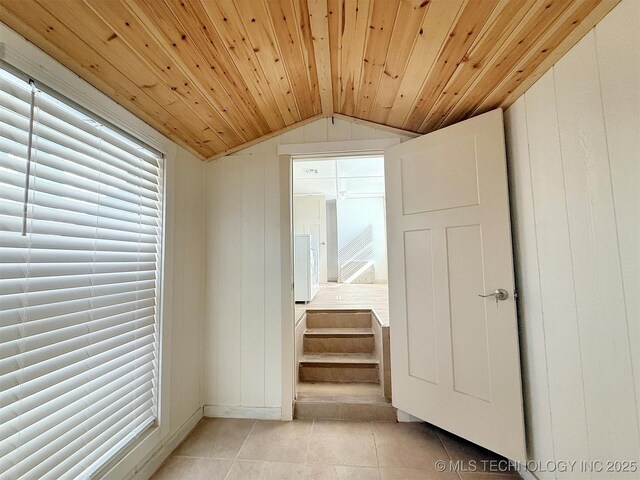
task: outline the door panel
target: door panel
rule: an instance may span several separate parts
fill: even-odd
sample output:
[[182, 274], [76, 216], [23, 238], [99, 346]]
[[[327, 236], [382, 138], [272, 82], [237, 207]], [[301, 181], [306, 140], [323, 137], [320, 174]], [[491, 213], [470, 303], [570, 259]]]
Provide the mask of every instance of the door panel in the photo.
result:
[[[396, 407], [514, 460], [525, 461], [525, 448], [517, 329], [502, 116], [501, 109], [488, 113], [390, 148], [385, 153], [389, 282], [393, 401]], [[489, 294], [498, 289], [507, 290], [508, 298], [496, 302], [494, 297], [481, 298], [478, 294]]]
[[[437, 362], [435, 313], [433, 307], [433, 287], [434, 283], [432, 259], [432, 242], [430, 230], [406, 232], [404, 240], [405, 256], [405, 267], [407, 278], [407, 294], [406, 298], [407, 310], [408, 350], [409, 355], [408, 362], [409, 375], [436, 384], [438, 383]], [[412, 260], [406, 263], [407, 258]]]
[[453, 357], [453, 383], [455, 391], [490, 401], [489, 363], [487, 341], [487, 319], [484, 300], [479, 296], [468, 296], [468, 292], [484, 292], [482, 251], [481, 246], [482, 238], [480, 224], [446, 228], [447, 246], [447, 256], [449, 268], [449, 284], [451, 312], [450, 317]]
[[[435, 145], [422, 151], [401, 158], [401, 164], [403, 191], [403, 211], [404, 215], [478, 204], [478, 197], [475, 136], [468, 136], [442, 145]], [[429, 163], [423, 161], [424, 157], [432, 159]]]

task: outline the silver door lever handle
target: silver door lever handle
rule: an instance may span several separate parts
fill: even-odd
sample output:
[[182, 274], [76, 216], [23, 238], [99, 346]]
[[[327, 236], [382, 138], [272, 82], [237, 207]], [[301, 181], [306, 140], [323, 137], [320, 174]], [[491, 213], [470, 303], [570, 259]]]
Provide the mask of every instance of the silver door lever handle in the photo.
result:
[[507, 299], [509, 295], [507, 291], [503, 289], [497, 289], [492, 293], [484, 295], [485, 294], [478, 294], [479, 297], [484, 297], [482, 298], [491, 297], [495, 297], [496, 301], [502, 301]]

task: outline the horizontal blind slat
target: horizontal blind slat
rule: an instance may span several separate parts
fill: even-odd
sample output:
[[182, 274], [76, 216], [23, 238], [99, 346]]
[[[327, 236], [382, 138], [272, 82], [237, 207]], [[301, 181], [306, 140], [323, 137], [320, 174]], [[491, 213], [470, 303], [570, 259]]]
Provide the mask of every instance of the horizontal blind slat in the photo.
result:
[[[19, 382], [24, 383], [59, 370], [123, 343], [131, 338], [140, 338], [156, 332], [152, 328], [150, 332], [148, 326], [153, 326], [155, 320], [153, 315], [142, 316], [142, 312], [138, 312], [141, 316], [132, 319], [128, 318], [126, 322], [117, 316], [108, 318], [98, 322], [92, 322], [92, 327], [95, 331], [87, 332], [87, 327], [83, 325], [48, 333], [43, 336], [25, 337], [21, 343], [19, 361], [12, 363], [12, 359], [5, 356], [0, 356], [0, 376], [7, 375], [16, 371], [15, 367], [19, 367]], [[10, 351], [18, 342], [3, 343], [2, 347]]]
[[[148, 201], [159, 201], [159, 192], [155, 188], [151, 190], [147, 189], [141, 181], [136, 182], [122, 172], [112, 170], [97, 160], [66, 147], [50, 141], [44, 137], [34, 136], [33, 142], [35, 147], [32, 158], [35, 167], [46, 166], [53, 170], [56, 170], [68, 178], [71, 176], [100, 185], [102, 190], [116, 189], [139, 197]], [[38, 175], [36, 170], [33, 175]]]
[[[155, 261], [155, 254], [150, 258], [136, 263], [123, 261], [119, 262], [111, 262], [107, 261], [86, 263], [82, 262], [36, 263], [29, 264], [29, 279], [50, 278], [63, 278], [67, 276], [92, 274], [96, 275], [122, 273], [137, 271], [143, 272], [150, 270], [157, 270], [157, 265]], [[19, 279], [23, 280], [26, 275], [25, 265], [18, 263], [0, 262], [0, 283], [4, 280], [8, 280]]]
[[141, 413], [150, 410], [153, 399], [143, 396], [135, 399], [123, 407], [118, 403], [113, 404], [110, 408], [103, 410], [100, 414], [88, 419], [80, 425], [58, 439], [55, 443], [65, 445], [61, 447], [42, 449], [29, 457], [24, 461], [16, 464], [14, 468], [8, 471], [9, 475], [14, 470], [33, 479], [47, 478], [60, 479], [63, 473], [78, 462], [78, 452], [83, 452], [82, 447], [105, 431], [109, 431], [109, 426], [117, 426], [121, 428], [126, 425], [126, 421], [130, 421]]
[[47, 304], [19, 309], [0, 311], [0, 328], [8, 327], [20, 324], [27, 324], [34, 321], [38, 321], [53, 317], [61, 317], [95, 309], [105, 307], [115, 306], [136, 301], [142, 301], [155, 298], [155, 289], [144, 290], [106, 295], [89, 299], [82, 299], [70, 301], [59, 304]]
[[[99, 205], [85, 206], [84, 211], [79, 211], [66, 208], [61, 208], [63, 204], [57, 205], [57, 201], [43, 203], [41, 199], [35, 200], [32, 195], [29, 202], [31, 206], [28, 216], [32, 221], [41, 221], [95, 228], [105, 230], [115, 230], [113, 238], [117, 239], [125, 233], [133, 232], [144, 235], [144, 239], [151, 235], [155, 240], [159, 233], [158, 225], [146, 225], [140, 221], [139, 215], [135, 219], [131, 217], [127, 219], [102, 216]], [[0, 206], [0, 215], [22, 218], [22, 204], [13, 191], [7, 191], [0, 195], [9, 202], [3, 202]], [[130, 235], [123, 238], [132, 238], [136, 241], [134, 236]], [[12, 231], [10, 226], [6, 231]]]
[[42, 397], [36, 396], [27, 397], [23, 402], [10, 405], [16, 415], [11, 415], [6, 411], [0, 411], [0, 426], [4, 432], [4, 425], [13, 425], [12, 430], [19, 429], [24, 422], [38, 422], [46, 418], [54, 412], [86, 396], [89, 391], [96, 392], [103, 388], [107, 388], [120, 378], [129, 378], [129, 376], [150, 372], [154, 374], [155, 363], [154, 362], [153, 345], [144, 345], [132, 353], [128, 354], [123, 358], [117, 358], [108, 364], [111, 369], [103, 368], [93, 373], [91, 377], [85, 383], [67, 382], [62, 385], [57, 385], [51, 389], [49, 393], [57, 393], [48, 400], [42, 403]]
[[[73, 177], [66, 178], [69, 182], [73, 181], [73, 185], [62, 184], [54, 178], [53, 180], [48, 178], [59, 176], [59, 172], [41, 165], [37, 181], [30, 187], [30, 203], [36, 202], [42, 194], [47, 198], [59, 198], [58, 203], [73, 200], [78, 201], [81, 205], [94, 206], [99, 206], [103, 209], [107, 209], [107, 214], [113, 210], [113, 215], [117, 215], [122, 211], [130, 217], [133, 215], [140, 216], [145, 220], [149, 218], [154, 220], [153, 225], [158, 225], [159, 212], [158, 205], [154, 204], [150, 206], [140, 204], [135, 197], [127, 196], [123, 197], [123, 192], [117, 192], [118, 196], [113, 197], [108, 195], [113, 191], [100, 191], [97, 184], [93, 182], [83, 184]], [[5, 184], [9, 187], [14, 187], [13, 190], [24, 187], [24, 180], [26, 172], [26, 155], [21, 157], [0, 152], [0, 182]], [[68, 205], [70, 209], [75, 205]]]
[[139, 254], [150, 253], [157, 254], [159, 250], [158, 245], [89, 238], [76, 238], [68, 236], [56, 236], [40, 234], [32, 231], [28, 236], [22, 236], [16, 231], [9, 232], [0, 230], [0, 247], [3, 247], [3, 255], [0, 259], [0, 263], [5, 262], [13, 263], [15, 258], [27, 261], [27, 253], [30, 262], [41, 263], [50, 263], [60, 257], [52, 257], [51, 252], [63, 254], [65, 250], [74, 252], [63, 261], [72, 261], [76, 258], [84, 259], [82, 251], [93, 254], [102, 258], [119, 259], [118, 255], [123, 254], [129, 259], [135, 261], [138, 257], [132, 254]]
[[[158, 209], [158, 203], [161, 199], [160, 195], [149, 192], [145, 195], [131, 186], [124, 188], [126, 183], [109, 177], [100, 178], [99, 172], [95, 172], [89, 177], [82, 176], [83, 172], [88, 173], [87, 169], [82, 169], [80, 165], [69, 162], [65, 163], [64, 159], [49, 154], [45, 151], [34, 150], [33, 155], [33, 164], [34, 168], [32, 175], [40, 179], [45, 179], [64, 186], [111, 197], [122, 201], [152, 209]], [[17, 172], [25, 169], [26, 144], [19, 144], [10, 137], [6, 137], [0, 137], [0, 148], [4, 154], [0, 157], [4, 165], [11, 165]], [[36, 191], [38, 186], [34, 185]]]
[[[96, 355], [101, 363], [92, 366], [85, 362], [73, 364], [61, 370], [57, 374], [60, 378], [48, 375], [32, 380], [28, 385], [9, 388], [0, 393], [0, 410], [4, 410], [8, 406], [12, 406], [14, 412], [24, 412], [28, 406], [33, 407], [49, 401], [54, 393], [65, 393], [90, 384], [92, 378], [102, 376], [113, 368], [124, 365], [134, 366], [138, 358], [155, 359], [153, 344], [155, 340], [154, 335], [131, 340], [127, 343], [120, 342], [119, 348], [114, 348]], [[0, 424], [12, 416], [0, 412]], [[152, 357], [145, 357], [143, 353], [148, 353]], [[5, 379], [0, 377], [0, 382], [4, 383]]]
[[0, 66], [0, 471], [9, 478], [75, 478], [88, 476], [145, 428], [157, 420], [158, 321], [157, 308], [163, 215], [163, 156], [78, 107], [20, 79]]
[[[43, 415], [42, 407], [34, 414], [28, 411], [23, 418], [17, 418], [3, 425], [0, 434], [0, 457], [5, 456], [15, 449], [25, 452], [36, 451], [57, 437], [67, 432], [75, 426], [81, 423], [92, 400], [82, 392], [76, 392], [73, 397], [67, 396], [65, 403], [55, 401], [45, 404], [47, 414]], [[111, 402], [150, 384], [154, 377], [151, 365], [145, 365], [134, 372], [117, 378], [110, 383], [106, 383], [94, 392], [99, 399], [95, 406], [99, 406], [96, 413], [100, 411], [99, 404], [109, 405]], [[17, 461], [22, 461], [25, 457], [24, 453], [18, 453]], [[23, 423], [29, 426], [23, 427]]]
[[85, 274], [45, 276], [24, 278], [7, 279], [2, 277], [0, 269], [0, 295], [8, 295], [41, 292], [66, 289], [71, 288], [88, 287], [94, 285], [106, 285], [156, 279], [156, 270], [155, 265], [151, 263], [139, 270], [127, 270], [119, 272], [100, 273], [98, 272], [89, 272]]
[[72, 142], [69, 138], [38, 123], [34, 131], [34, 142], [39, 153], [47, 153], [41, 158], [34, 158], [38, 164], [46, 164], [55, 168], [100, 182], [107, 185], [127, 190], [133, 193], [155, 199], [159, 194], [158, 177], [153, 182], [148, 180], [142, 175], [144, 170], [139, 168], [131, 167], [136, 173], [116, 167], [107, 161], [100, 150], [86, 147], [85, 145]]
[[[66, 459], [58, 468], [53, 469], [49, 478], [54, 479], [77, 479], [79, 473], [86, 470], [89, 466], [85, 460], [92, 460], [96, 457], [90, 453], [101, 454], [107, 445], [111, 446], [114, 442], [118, 442], [125, 437], [132, 431], [136, 431], [140, 425], [151, 423], [154, 415], [153, 401], [140, 398], [131, 402], [131, 406], [136, 408], [132, 411], [128, 406], [122, 409], [97, 425], [83, 435], [83, 439], [88, 442], [79, 448], [79, 441], [71, 448], [67, 449], [60, 457]], [[69, 450], [76, 450], [74, 454], [69, 455]], [[44, 470], [37, 469], [38, 475]]]
[[[38, 337], [48, 333], [66, 329], [70, 327], [76, 327], [85, 324], [87, 318], [85, 312], [77, 312], [71, 314], [54, 317], [47, 317], [43, 319], [26, 322], [20, 324], [10, 325], [0, 328], [0, 344], [11, 342], [24, 337], [26, 332], [30, 335]], [[153, 311], [155, 314], [155, 298], [151, 297], [143, 300], [136, 300], [94, 309], [91, 313], [91, 318], [95, 321], [105, 320], [118, 315], [124, 321], [128, 321], [145, 312]]]
[[[114, 167], [127, 171], [132, 174], [137, 174], [155, 184], [159, 175], [158, 168], [140, 158], [145, 155], [134, 155], [119, 148], [111, 143], [72, 124], [61, 122], [46, 109], [40, 108], [38, 112], [37, 121], [39, 127], [50, 130], [57, 138], [61, 135], [73, 141], [74, 148], [81, 148], [81, 151], [90, 155], [99, 150], [100, 158]], [[94, 129], [94, 133], [101, 134], [101, 129]], [[16, 114], [21, 113], [21, 107], [20, 112], [16, 111]]]
[[[53, 305], [60, 306], [81, 300], [83, 301], [92, 302], [97, 300], [101, 297], [132, 292], [140, 292], [155, 289], [156, 284], [155, 280], [140, 280], [102, 285], [94, 285], [87, 287], [63, 288], [56, 290], [50, 290], [21, 293], [3, 296], [2, 302], [4, 311], [20, 309], [24, 310], [27, 314], [32, 309], [46, 305]], [[91, 303], [86, 304], [89, 308], [93, 307]]]
[[[159, 220], [156, 216], [148, 215], [139, 208], [137, 212], [133, 212], [107, 207], [103, 202], [97, 203], [92, 203], [84, 201], [77, 201], [73, 202], [69, 197], [62, 197], [39, 190], [32, 192], [29, 202], [34, 205], [54, 209], [71, 214], [100, 215], [101, 219], [123, 222], [128, 228], [133, 228], [133, 224], [141, 224], [141, 228], [147, 233], [153, 233], [158, 234]], [[157, 211], [153, 213], [157, 216]]]
[[[146, 427], [152, 426], [154, 422], [155, 410], [153, 401], [149, 401], [135, 410], [124, 419], [103, 432], [87, 445], [82, 450], [79, 454], [83, 460], [83, 465], [78, 465], [70, 470], [63, 478], [67, 479], [76, 479], [82, 471], [92, 472], [106, 463], [107, 456], [107, 452], [117, 453], [118, 450], [126, 445], [127, 439], [132, 439], [134, 434], [141, 432]], [[129, 428], [125, 430], [119, 427], [126, 424], [126, 422], [130, 422]]]
[[[80, 223], [73, 223], [74, 216], [70, 215], [65, 218], [55, 215], [55, 211], [50, 211], [48, 216], [41, 208], [32, 205], [28, 209], [27, 220], [29, 227], [28, 231], [33, 234], [66, 237], [77, 239], [101, 240], [132, 244], [157, 244], [158, 236], [155, 232], [151, 234], [138, 231], [115, 229], [109, 227], [110, 222], [106, 219], [99, 224], [94, 226], [86, 225], [87, 221]], [[22, 224], [22, 218], [19, 205], [4, 202], [0, 209], [0, 230], [7, 232], [19, 232]]]
[[25, 103], [30, 104], [31, 100], [31, 85], [1, 69], [0, 70], [0, 90], [10, 96]]
[[145, 162], [157, 168], [159, 167], [159, 159], [157, 155], [139, 146], [130, 145], [130, 141], [124, 139], [116, 132], [105, 126], [102, 130], [95, 128], [96, 122], [90, 118], [90, 122], [83, 121], [86, 116], [79, 112], [73, 112], [71, 108], [63, 104], [58, 100], [47, 94], [39, 94], [38, 99], [39, 101], [38, 106], [41, 110], [45, 111], [55, 118], [59, 118], [63, 122], [77, 127], [82, 129], [106, 142], [127, 152], [134, 157], [139, 157], [144, 158]]

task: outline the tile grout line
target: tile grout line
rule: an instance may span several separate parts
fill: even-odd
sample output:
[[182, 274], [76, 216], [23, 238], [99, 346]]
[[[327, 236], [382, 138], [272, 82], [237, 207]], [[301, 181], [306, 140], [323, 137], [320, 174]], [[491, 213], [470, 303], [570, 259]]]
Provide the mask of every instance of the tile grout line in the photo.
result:
[[309, 433], [309, 437], [307, 443], [305, 454], [304, 462], [305, 468], [308, 464], [308, 456], [310, 448], [311, 440], [313, 434], [313, 430], [315, 425], [316, 419], [314, 418], [311, 423], [311, 428]]
[[231, 466], [229, 470], [223, 479], [224, 480], [228, 479], [231, 472], [238, 459], [240, 453], [242, 449], [246, 443], [249, 437], [253, 431], [258, 421], [254, 419], [252, 426], [247, 435], [243, 441], [235, 456], [232, 460], [232, 462]]
[[381, 474], [380, 465], [380, 461], [378, 453], [378, 449], [377, 444], [375, 430], [373, 421], [372, 421], [368, 423], [370, 423], [374, 444], [374, 449], [376, 457], [376, 460], [378, 472], [378, 479], [381, 479], [382, 475]]
[[[441, 434], [437, 429], [435, 432], [437, 438], [445, 453], [449, 458], [450, 463], [454, 459], [446, 446], [442, 440]], [[457, 477], [463, 480], [461, 475], [459, 471], [454, 472], [456, 473]]]
[[[305, 451], [304, 461], [300, 463], [289, 461], [274, 461], [266, 460], [246, 459], [247, 462], [258, 464], [267, 464], [276, 463], [283, 464], [300, 465], [304, 471], [310, 467], [317, 466], [332, 467], [335, 475], [338, 467], [373, 468], [378, 472], [377, 476], [378, 480], [382, 479], [381, 465], [375, 425], [388, 422], [364, 421], [333, 420], [332, 422], [342, 423], [346, 424], [351, 423], [367, 424], [369, 428], [370, 435], [373, 435], [373, 443], [377, 468], [365, 465], [352, 463], [336, 464], [322, 461], [318, 463], [309, 464], [309, 455], [311, 447], [312, 437], [315, 433], [317, 427], [318, 419], [313, 419], [312, 418]], [[253, 420], [252, 424], [235, 455], [226, 458], [220, 457], [207, 457], [188, 455], [174, 455], [173, 452], [170, 456], [187, 459], [202, 460], [231, 461], [231, 465], [222, 479], [229, 480], [231, 477], [231, 472], [240, 459], [239, 455], [253, 433], [260, 420]], [[433, 429], [440, 449], [450, 461], [454, 460], [454, 454], [455, 448], [452, 450], [443, 439], [447, 436], [443, 432], [438, 429]], [[505, 472], [503, 477], [502, 472], [498, 472], [497, 478], [511, 479], [510, 472]], [[455, 471], [455, 478], [464, 480], [460, 471]], [[426, 471], [421, 468], [410, 467], [411, 470], [422, 472]], [[407, 467], [396, 466], [390, 468], [394, 469]], [[471, 478], [477, 478], [472, 473]], [[335, 435], [342, 435], [345, 433], [340, 434], [339, 432]], [[320, 432], [319, 435], [325, 435]]]

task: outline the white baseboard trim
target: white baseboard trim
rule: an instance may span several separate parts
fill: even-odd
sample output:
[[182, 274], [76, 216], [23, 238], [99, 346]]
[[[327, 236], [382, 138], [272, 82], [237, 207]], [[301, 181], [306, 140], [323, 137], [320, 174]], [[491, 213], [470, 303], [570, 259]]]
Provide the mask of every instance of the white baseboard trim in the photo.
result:
[[167, 441], [160, 445], [142, 465], [136, 468], [136, 472], [131, 472], [129, 476], [125, 477], [134, 480], [148, 480], [160, 467], [167, 458], [184, 439], [190, 434], [197, 424], [203, 417], [203, 409], [199, 408]]
[[266, 420], [280, 420], [282, 416], [282, 409], [274, 407], [252, 407], [232, 406], [204, 405], [204, 417], [236, 418], [259, 419]]
[[400, 423], [416, 422], [420, 422], [424, 423], [424, 421], [414, 416], [403, 411], [398, 409], [397, 412], [397, 421]]

